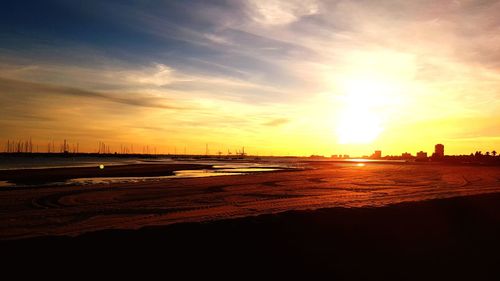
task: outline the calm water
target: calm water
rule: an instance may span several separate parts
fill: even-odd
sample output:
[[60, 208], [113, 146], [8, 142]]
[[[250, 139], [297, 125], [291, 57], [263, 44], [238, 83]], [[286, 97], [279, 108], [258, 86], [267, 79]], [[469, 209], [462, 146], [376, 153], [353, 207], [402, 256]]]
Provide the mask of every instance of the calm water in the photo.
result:
[[[176, 164], [180, 163], [185, 164], [203, 164], [213, 167], [209, 169], [189, 170], [183, 170], [175, 171], [174, 175], [149, 177], [111, 177], [79, 178], [71, 179], [64, 182], [55, 182], [40, 184], [44, 186], [57, 185], [78, 185], [101, 184], [121, 183], [144, 182], [155, 181], [164, 179], [223, 176], [275, 171], [283, 169], [296, 168], [303, 166], [296, 161], [282, 160], [273, 158], [259, 161], [231, 160], [232, 161], [211, 159], [195, 160], [177, 160], [166, 157], [162, 158], [143, 158], [137, 157], [133, 158], [111, 157], [45, 157], [40, 156], [32, 157], [6, 156], [0, 156], [0, 170], [31, 169], [78, 167], [95, 167], [101, 165], [107, 166], [114, 165], [143, 164]], [[15, 185], [6, 181], [0, 181], [0, 187], [10, 187]]]
[[[166, 156], [155, 158], [131, 157], [115, 157], [111, 156], [107, 157], [83, 156], [73, 157], [69, 156], [65, 157], [57, 156], [36, 156], [32, 157], [22, 156], [8, 156], [0, 154], [0, 170], [15, 169], [31, 169], [50, 168], [73, 167], [89, 167], [98, 166], [102, 164], [106, 166], [113, 165], [141, 164], [154, 163], [188, 163], [214, 165], [214, 169], [234, 168], [263, 167], [261, 166], [274, 167], [294, 167], [305, 161], [330, 161], [331, 159], [327, 158], [320, 160], [314, 160], [306, 157], [302, 158], [278, 157], [263, 157], [259, 160], [255, 160], [249, 157], [249, 160], [221, 160], [213, 159], [205, 160], [192, 159], [176, 160]], [[336, 159], [335, 162], [344, 163], [350, 163], [354, 162], [358, 163], [381, 162], [403, 162], [405, 161], [391, 160], [348, 159]]]
[[266, 172], [279, 170], [284, 168], [237, 168], [213, 169], [185, 170], [174, 171], [174, 175], [168, 176], [144, 177], [110, 177], [88, 178], [80, 178], [68, 180], [63, 184], [74, 185], [106, 184], [117, 183], [151, 182], [164, 179], [181, 178], [196, 178], [203, 177], [224, 176], [239, 175], [251, 173]]
[[[101, 184], [142, 182], [156, 181], [164, 179], [181, 178], [206, 177], [236, 175], [274, 171], [293, 168], [294, 169], [302, 169], [308, 166], [307, 162], [312, 160], [308, 158], [287, 158], [267, 157], [257, 160], [253, 159], [243, 160], [191, 159], [178, 160], [167, 157], [150, 158], [132, 157], [127, 158], [119, 157], [110, 157], [80, 156], [76, 157], [48, 156], [37, 156], [33, 157], [19, 156], [8, 156], [2, 155], [0, 158], [0, 170], [25, 169], [59, 168], [70, 167], [95, 167], [101, 165], [107, 166], [114, 165], [143, 164], [177, 164], [181, 163], [186, 164], [203, 164], [212, 166], [212, 168], [196, 170], [183, 170], [175, 171], [174, 175], [150, 177], [115, 177], [77, 178], [62, 182], [45, 183], [44, 186], [49, 185], [78, 185]], [[346, 166], [364, 166], [364, 163], [377, 162], [373, 160], [357, 159], [349, 159], [347, 160], [337, 160], [335, 165]], [[5, 181], [0, 181], [0, 187], [10, 187], [15, 185]]]
[[26, 169], [49, 168], [72, 167], [82, 167], [97, 166], [101, 164], [108, 165], [117, 165], [141, 163], [147, 160], [142, 158], [130, 158], [108, 157], [87, 157], [83, 156], [79, 157], [61, 157], [57, 156], [49, 157], [40, 156], [32, 157], [6, 156], [0, 156], [0, 170], [13, 169]]
[[202, 159], [181, 159], [177, 160], [166, 156], [155, 158], [129, 157], [106, 157], [84, 156], [72, 157], [50, 156], [52, 157], [41, 156], [29, 157], [0, 155], [0, 170], [17, 169], [32, 169], [53, 168], [76, 167], [91, 167], [98, 166], [102, 164], [106, 166], [113, 165], [142, 164], [162, 164], [170, 164], [188, 163], [214, 165], [214, 168], [219, 169], [230, 167], [233, 168], [240, 168], [270, 166], [276, 166], [277, 167], [285, 165], [287, 166], [294, 165], [302, 159], [296, 158], [274, 158], [270, 157], [261, 159], [257, 161], [251, 158], [243, 160], [232, 160]]

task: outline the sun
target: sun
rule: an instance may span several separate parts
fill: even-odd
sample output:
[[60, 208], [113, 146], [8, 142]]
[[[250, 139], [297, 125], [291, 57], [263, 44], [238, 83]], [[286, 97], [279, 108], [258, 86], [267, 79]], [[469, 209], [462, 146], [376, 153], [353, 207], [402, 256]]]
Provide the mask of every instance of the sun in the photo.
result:
[[335, 99], [335, 110], [333, 114], [335, 130], [339, 144], [369, 144], [378, 140], [382, 134], [391, 135], [390, 128], [395, 128], [394, 124], [402, 122], [397, 116], [403, 116], [405, 111], [411, 103], [407, 96], [415, 89], [414, 78], [416, 74], [416, 68], [413, 56], [409, 55], [390, 52], [354, 52], [346, 58], [350, 65], [336, 73], [330, 72], [326, 76], [331, 86]]
[[378, 116], [368, 111], [359, 110], [344, 111], [340, 116], [337, 128], [337, 133], [340, 144], [369, 144], [376, 140], [382, 131], [382, 128]]
[[337, 130], [338, 140], [340, 144], [368, 144], [375, 141], [383, 130], [381, 114], [378, 111], [381, 105], [386, 104], [387, 93], [390, 92], [386, 82], [379, 79], [371, 79], [366, 77], [362, 79], [350, 79], [343, 82], [343, 106], [337, 117]]

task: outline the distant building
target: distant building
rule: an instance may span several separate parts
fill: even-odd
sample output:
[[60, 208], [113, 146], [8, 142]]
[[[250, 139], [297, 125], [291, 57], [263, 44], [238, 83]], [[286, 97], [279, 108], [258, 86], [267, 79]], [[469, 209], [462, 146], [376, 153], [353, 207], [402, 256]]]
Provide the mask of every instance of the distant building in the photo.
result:
[[371, 158], [378, 159], [380, 159], [382, 157], [382, 153], [381, 150], [377, 150], [372, 154]]
[[316, 159], [321, 159], [326, 158], [322, 155], [313, 155], [315, 154], [311, 155], [310, 154], [309, 158]]
[[427, 153], [428, 152], [420, 151], [416, 153], [416, 157], [415, 161], [423, 162], [425, 161], [429, 161], [429, 159]]
[[435, 151], [434, 153], [435, 157], [444, 157], [444, 145], [442, 144], [436, 144], [435, 147]]
[[416, 157], [418, 159], [427, 159], [427, 152], [419, 151], [421, 152], [417, 152]]
[[404, 152], [406, 153], [402, 153], [401, 158], [406, 159], [410, 159], [414, 157], [410, 154], [412, 153]]

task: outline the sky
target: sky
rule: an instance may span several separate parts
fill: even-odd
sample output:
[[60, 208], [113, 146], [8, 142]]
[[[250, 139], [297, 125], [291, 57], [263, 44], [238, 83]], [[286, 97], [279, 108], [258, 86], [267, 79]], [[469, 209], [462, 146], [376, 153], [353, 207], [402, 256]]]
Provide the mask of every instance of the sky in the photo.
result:
[[244, 146], [248, 153], [261, 155], [290, 155], [333, 154], [368, 155], [378, 148], [386, 155], [424, 150], [432, 152], [435, 143], [444, 143], [446, 154], [468, 154], [477, 150], [500, 150], [500, 1], [426, 1], [373, 0], [331, 1], [312, 0], [156, 1], [151, 0], [89, 1], [17, 1], [4, 2], [0, 11], [0, 142], [31, 138], [42, 147], [50, 141], [78, 143], [81, 151], [96, 151], [98, 141], [107, 143], [115, 151], [122, 145], [153, 146], [163, 153], [183, 152], [204, 154], [207, 144], [211, 153], [233, 151]]

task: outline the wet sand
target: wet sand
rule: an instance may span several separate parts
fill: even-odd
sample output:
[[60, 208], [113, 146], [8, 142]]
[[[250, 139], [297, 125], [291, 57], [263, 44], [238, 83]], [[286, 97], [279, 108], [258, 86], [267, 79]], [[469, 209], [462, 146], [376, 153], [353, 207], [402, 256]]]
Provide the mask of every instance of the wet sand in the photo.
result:
[[79, 178], [104, 177], [143, 177], [166, 176], [173, 175], [173, 171], [185, 170], [207, 169], [213, 167], [210, 165], [186, 164], [131, 164], [127, 165], [113, 165], [105, 166], [102, 170], [99, 166], [91, 167], [50, 168], [46, 169], [28, 169], [6, 170], [0, 170], [0, 181], [5, 181], [17, 184], [26, 185], [35, 185], [56, 182], [62, 182], [71, 179]]

